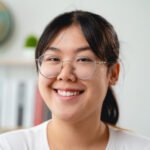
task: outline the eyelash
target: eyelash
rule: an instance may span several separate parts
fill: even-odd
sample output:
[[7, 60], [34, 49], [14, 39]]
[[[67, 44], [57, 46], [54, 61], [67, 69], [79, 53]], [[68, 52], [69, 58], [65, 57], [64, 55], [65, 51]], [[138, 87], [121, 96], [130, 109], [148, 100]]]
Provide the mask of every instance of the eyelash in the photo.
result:
[[51, 58], [47, 58], [44, 60], [49, 61], [60, 61], [60, 59], [56, 57], [49, 57]]
[[82, 57], [84, 58], [78, 58], [77, 61], [87, 62], [91, 62], [92, 60], [93, 59]]
[[[82, 56], [83, 57], [78, 57], [74, 60], [77, 62], [92, 62], [93, 60], [93, 59], [88, 57]], [[46, 61], [57, 62], [62, 60], [62, 59], [56, 56], [48, 56], [50, 57], [45, 57], [44, 60]]]

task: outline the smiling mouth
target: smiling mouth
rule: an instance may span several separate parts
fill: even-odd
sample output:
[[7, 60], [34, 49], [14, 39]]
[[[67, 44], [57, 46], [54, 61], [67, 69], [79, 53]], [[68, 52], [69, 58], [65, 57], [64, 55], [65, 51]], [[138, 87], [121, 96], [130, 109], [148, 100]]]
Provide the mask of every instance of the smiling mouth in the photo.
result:
[[81, 90], [66, 90], [54, 89], [57, 94], [61, 96], [68, 97], [73, 96], [77, 96], [83, 93], [85, 91]]

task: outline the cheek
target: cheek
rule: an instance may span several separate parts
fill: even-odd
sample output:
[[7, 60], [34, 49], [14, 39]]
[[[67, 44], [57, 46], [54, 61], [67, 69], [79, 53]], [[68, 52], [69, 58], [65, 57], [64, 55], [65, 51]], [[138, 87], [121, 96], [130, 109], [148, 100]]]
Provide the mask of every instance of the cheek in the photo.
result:
[[100, 80], [94, 83], [92, 88], [91, 93], [93, 93], [93, 95], [95, 98], [96, 99], [100, 100], [98, 101], [103, 101], [104, 98], [106, 94], [108, 87], [108, 82], [105, 80]]
[[91, 94], [93, 95], [94, 99], [98, 101], [100, 103], [102, 103], [106, 95], [109, 84], [109, 78], [107, 74], [107, 70], [104, 68], [105, 69], [101, 70], [95, 74], [95, 78], [94, 76], [93, 81], [91, 87], [92, 87], [91, 90]]
[[50, 90], [49, 92], [50, 86], [51, 85], [53, 81], [51, 79], [47, 79], [40, 75], [39, 76], [38, 81], [38, 85], [40, 93], [44, 101], [46, 102], [49, 98]]

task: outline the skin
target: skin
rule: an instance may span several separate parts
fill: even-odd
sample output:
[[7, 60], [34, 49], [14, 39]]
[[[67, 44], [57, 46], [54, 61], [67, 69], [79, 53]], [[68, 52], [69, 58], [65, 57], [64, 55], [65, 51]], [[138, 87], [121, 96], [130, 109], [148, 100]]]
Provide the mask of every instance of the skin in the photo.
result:
[[[45, 102], [51, 111], [52, 113], [52, 118], [48, 125], [47, 132], [48, 142], [52, 150], [58, 150], [56, 149], [67, 150], [80, 150], [105, 149], [108, 142], [109, 136], [108, 128], [100, 119], [101, 110], [104, 98], [105, 98], [107, 90], [109, 86], [115, 84], [118, 78], [119, 70], [119, 64], [114, 65], [109, 71], [106, 65], [104, 64], [99, 65], [99, 64], [96, 65], [96, 69], [92, 77], [88, 80], [81, 80], [74, 74], [73, 69], [70, 63], [64, 63], [63, 68], [60, 73], [56, 78], [48, 79], [39, 74], [38, 84], [40, 92]], [[64, 60], [72, 59], [77, 56], [88, 56], [98, 60], [98, 59], [90, 49], [88, 43], [83, 35], [79, 25], [72, 25], [66, 29], [62, 30], [57, 36], [49, 45], [49, 47], [46, 53], [60, 56]], [[76, 91], [81, 90], [84, 92], [78, 95], [67, 97], [59, 95], [54, 89], [68, 91]]]

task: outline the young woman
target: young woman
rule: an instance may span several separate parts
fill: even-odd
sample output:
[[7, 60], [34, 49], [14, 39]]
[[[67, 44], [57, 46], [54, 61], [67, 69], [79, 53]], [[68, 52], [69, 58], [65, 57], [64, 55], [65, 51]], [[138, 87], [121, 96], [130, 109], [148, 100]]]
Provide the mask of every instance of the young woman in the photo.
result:
[[119, 42], [115, 31], [112, 25], [102, 17], [94, 13], [83, 11], [73, 11], [62, 14], [54, 19], [45, 29], [39, 41], [36, 51], [36, 63], [39, 76], [38, 81], [39, 89], [43, 99], [52, 113], [52, 119], [38, 126], [31, 128], [7, 133], [0, 136], [0, 150], [150, 150], [150, 140], [127, 131], [114, 127], [118, 121], [119, 113], [117, 102], [113, 93], [111, 86], [116, 84], [118, 79], [120, 66], [118, 62], [119, 54]]

